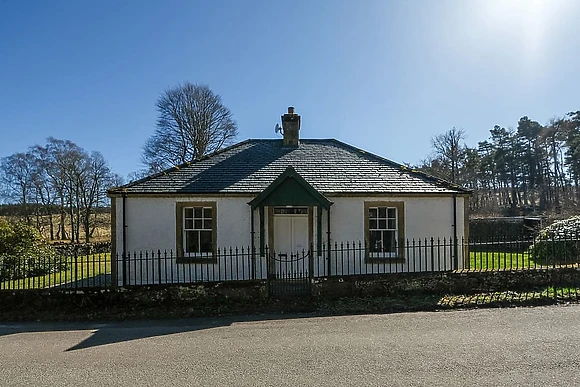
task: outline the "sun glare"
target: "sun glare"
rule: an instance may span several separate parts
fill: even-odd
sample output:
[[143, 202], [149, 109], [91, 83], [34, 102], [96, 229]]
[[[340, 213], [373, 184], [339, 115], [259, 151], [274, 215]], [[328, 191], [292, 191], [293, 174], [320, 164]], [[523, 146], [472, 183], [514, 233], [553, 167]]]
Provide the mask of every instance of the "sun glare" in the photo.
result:
[[547, 0], [492, 0], [485, 2], [486, 8], [483, 16], [489, 18], [490, 27], [499, 29], [506, 38], [518, 39], [525, 46], [527, 51], [531, 54], [536, 53], [541, 47], [545, 36], [549, 27], [549, 19], [551, 12], [550, 8], [554, 6], [558, 2]]
[[558, 27], [558, 19], [572, 1], [562, 0], [484, 0], [480, 5], [478, 12], [483, 20], [490, 38], [498, 44], [504, 44], [511, 49], [519, 50], [527, 66], [532, 66], [527, 70], [534, 71], [535, 63], [539, 60], [546, 49], [553, 34], [553, 29]]

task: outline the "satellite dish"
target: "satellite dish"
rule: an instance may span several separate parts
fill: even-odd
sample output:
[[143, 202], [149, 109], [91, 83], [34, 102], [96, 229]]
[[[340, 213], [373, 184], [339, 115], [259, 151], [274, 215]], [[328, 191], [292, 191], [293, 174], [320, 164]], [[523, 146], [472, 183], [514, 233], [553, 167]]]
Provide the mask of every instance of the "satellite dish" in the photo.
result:
[[275, 133], [282, 133], [282, 129], [283, 130], [281, 126], [277, 123], [275, 127]]

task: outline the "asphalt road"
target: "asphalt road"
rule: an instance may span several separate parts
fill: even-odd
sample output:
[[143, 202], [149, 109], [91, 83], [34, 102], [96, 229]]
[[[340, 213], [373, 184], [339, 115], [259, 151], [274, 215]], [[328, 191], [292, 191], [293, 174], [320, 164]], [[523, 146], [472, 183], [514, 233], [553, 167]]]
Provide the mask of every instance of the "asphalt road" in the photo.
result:
[[0, 386], [219, 386], [223, 385], [296, 386], [308, 385], [439, 386], [462, 385], [559, 386], [580, 385], [580, 306], [530, 308], [330, 317], [293, 316], [201, 319], [101, 324], [0, 324]]

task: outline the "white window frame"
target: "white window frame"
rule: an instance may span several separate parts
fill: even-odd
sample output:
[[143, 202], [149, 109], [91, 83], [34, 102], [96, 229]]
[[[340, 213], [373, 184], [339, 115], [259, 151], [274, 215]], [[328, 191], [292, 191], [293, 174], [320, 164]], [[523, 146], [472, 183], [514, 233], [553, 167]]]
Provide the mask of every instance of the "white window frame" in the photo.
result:
[[[214, 240], [214, 232], [217, 232], [214, 228], [215, 222], [215, 210], [212, 206], [204, 205], [193, 205], [189, 206], [182, 207], [182, 242], [183, 254], [185, 257], [206, 258], [213, 258], [215, 246], [213, 246]], [[193, 232], [197, 232], [198, 236], [199, 252], [191, 252], [187, 251], [187, 234]], [[211, 247], [210, 251], [201, 252], [201, 233], [211, 231], [210, 238]], [[195, 215], [195, 210], [201, 208], [201, 218], [197, 218]], [[195, 226], [196, 220], [201, 221], [201, 228], [196, 228]], [[205, 210], [209, 209], [211, 212], [211, 217], [206, 217]], [[186, 214], [187, 210], [192, 210], [192, 216], [187, 218]], [[191, 229], [186, 226], [188, 221], [191, 221]], [[208, 220], [210, 225], [209, 229], [205, 227], [206, 223]]]
[[[399, 254], [398, 253], [399, 248], [398, 244], [399, 236], [399, 216], [400, 216], [398, 208], [391, 206], [374, 205], [368, 207], [369, 214], [368, 215], [368, 223], [366, 226], [368, 227], [369, 243], [369, 258], [397, 258]], [[395, 244], [392, 251], [380, 251], [382, 252], [371, 251], [372, 247], [370, 244], [371, 240], [370, 236], [373, 231], [379, 231], [382, 233], [386, 231], [394, 231], [394, 240]], [[377, 212], [377, 218], [371, 218], [370, 211], [375, 208]], [[385, 209], [386, 215], [385, 217], [380, 217], [380, 209]], [[371, 228], [371, 221], [376, 219], [376, 228]], [[395, 214], [394, 218], [389, 216], [389, 210], [394, 210]], [[381, 219], [385, 221], [385, 228], [379, 227]], [[394, 228], [389, 227], [389, 221], [394, 221]], [[381, 238], [381, 242], [384, 243], [383, 238]]]

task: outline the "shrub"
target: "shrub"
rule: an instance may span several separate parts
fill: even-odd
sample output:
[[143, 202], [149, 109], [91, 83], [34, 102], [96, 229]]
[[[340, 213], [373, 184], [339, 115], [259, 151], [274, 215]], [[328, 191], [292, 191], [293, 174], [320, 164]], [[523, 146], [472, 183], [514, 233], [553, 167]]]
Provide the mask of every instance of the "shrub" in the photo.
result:
[[39, 276], [61, 271], [67, 269], [67, 264], [48, 243], [36, 229], [23, 223], [3, 220], [0, 219], [0, 281], [20, 279], [30, 277]]
[[580, 257], [580, 216], [576, 216], [563, 220], [558, 221], [541, 230], [530, 249], [530, 256], [537, 262], [548, 264], [553, 263], [567, 263], [578, 262]]

